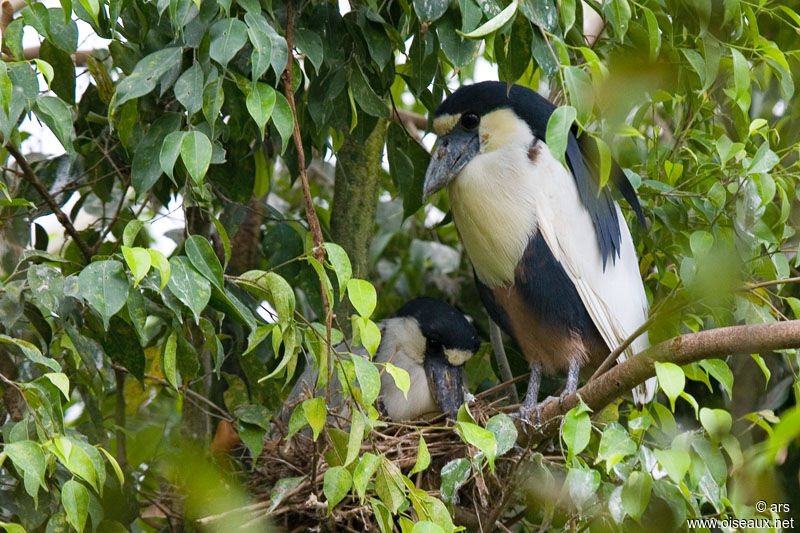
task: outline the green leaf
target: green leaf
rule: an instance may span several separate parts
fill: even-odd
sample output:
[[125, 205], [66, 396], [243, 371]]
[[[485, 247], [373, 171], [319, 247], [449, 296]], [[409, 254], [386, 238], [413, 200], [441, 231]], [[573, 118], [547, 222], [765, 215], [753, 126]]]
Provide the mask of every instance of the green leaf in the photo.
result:
[[562, 437], [568, 448], [569, 460], [584, 450], [588, 444], [591, 436], [591, 421], [588, 414], [589, 409], [581, 399], [580, 404], [571, 409], [566, 413], [562, 427]]
[[352, 412], [350, 430], [347, 447], [347, 454], [344, 462], [344, 466], [347, 466], [357, 458], [361, 449], [364, 434], [364, 430], [366, 425], [364, 418], [360, 411], [354, 409]]
[[307, 477], [305, 476], [299, 476], [295, 477], [283, 478], [277, 481], [270, 493], [270, 505], [266, 512], [269, 514], [276, 509], [286, 496], [289, 493], [298, 487], [302, 481]]
[[644, 13], [647, 27], [649, 40], [650, 60], [654, 61], [657, 57], [659, 53], [661, 45], [661, 33], [659, 29], [657, 20], [653, 11], [646, 7], [640, 7]]
[[225, 101], [225, 96], [223, 84], [223, 80], [218, 78], [206, 84], [203, 93], [203, 114], [209, 124], [213, 126], [218, 118], [221, 109]]
[[631, 10], [627, 0], [610, 0], [612, 1], [603, 3], [603, 12], [611, 24], [620, 42], [624, 42], [624, 37], [628, 29], [631, 16]]
[[623, 486], [622, 491], [622, 504], [623, 508], [628, 515], [637, 520], [641, 517], [650, 499], [652, 487], [652, 479], [647, 472], [634, 471], [630, 475]]
[[150, 93], [156, 86], [161, 76], [181, 62], [182, 47], [168, 47], [160, 50], [146, 56], [137, 63], [132, 73], [117, 84], [111, 107], [112, 111], [127, 101]]
[[207, 239], [197, 235], [190, 235], [184, 243], [184, 248], [189, 259], [194, 267], [207, 279], [222, 290], [223, 288], [223, 269], [211, 245]]
[[61, 501], [67, 516], [67, 522], [79, 532], [84, 531], [84, 527], [88, 516], [89, 494], [85, 486], [79, 482], [71, 479], [65, 482], [61, 489]]
[[407, 476], [411, 476], [416, 473], [426, 470], [432, 461], [424, 437], [420, 434], [418, 446], [417, 457], [415, 464]]
[[449, 462], [441, 469], [441, 482], [440, 493], [443, 500], [448, 504], [452, 504], [459, 487], [468, 480], [471, 472], [471, 464], [468, 458], [459, 458]]
[[447, 10], [449, 3], [447, 0], [414, 0], [413, 3], [414, 10], [421, 21], [434, 21], [441, 17]]
[[313, 440], [316, 441], [323, 426], [324, 426], [326, 418], [326, 407], [324, 398], [320, 397], [316, 397], [304, 401], [302, 404], [302, 410], [313, 432]]
[[367, 350], [370, 355], [374, 355], [381, 341], [381, 335], [380, 330], [378, 327], [372, 320], [360, 317], [355, 317], [355, 323], [357, 326], [357, 338], [354, 338], [354, 342], [362, 344]]
[[439, 525], [433, 522], [424, 520], [415, 523], [410, 533], [445, 533], [445, 530]]
[[746, 112], [749, 108], [750, 104], [750, 85], [751, 85], [749, 64], [742, 54], [736, 48], [731, 48], [733, 63], [735, 98], [736, 102], [742, 111]]
[[136, 219], [131, 219], [126, 225], [123, 231], [122, 244], [125, 246], [129, 247], [133, 246], [136, 237], [144, 225], [144, 222]]
[[2, 527], [6, 533], [27, 533], [24, 527], [18, 524], [14, 523], [8, 523], [0, 521], [0, 527]]
[[594, 103], [594, 98], [591, 80], [588, 74], [581, 68], [574, 66], [568, 66], [563, 69], [565, 86], [569, 99], [569, 103], [573, 105], [577, 112], [577, 116], [580, 123], [584, 124], [589, 120]]
[[53, 314], [58, 315], [59, 308], [64, 296], [64, 278], [60, 270], [47, 264], [41, 264], [37, 265], [32, 265], [28, 270], [27, 277], [27, 281], [31, 291], [31, 296], [35, 304], [42, 312], [45, 317], [49, 316]]
[[[260, 32], [268, 37], [270, 44], [269, 50], [270, 58], [269, 62], [278, 78], [284, 70], [288, 62], [289, 54], [287, 44], [284, 38], [276, 32], [263, 15], [259, 13], [249, 12], [245, 14], [245, 20], [250, 32], [252, 38], [254, 32]], [[253, 43], [255, 47], [257, 43]]]
[[615, 464], [622, 460], [626, 456], [634, 454], [637, 448], [635, 443], [630, 437], [625, 429], [618, 422], [610, 422], [604, 430], [600, 441], [597, 458], [595, 463], [605, 460], [606, 464], [606, 472], [609, 473]]
[[670, 363], [655, 362], [654, 363], [659, 384], [670, 400], [672, 410], [674, 411], [676, 398], [683, 392], [685, 384], [685, 376], [683, 370], [677, 365]]
[[713, 409], [702, 407], [699, 413], [699, 418], [702, 425], [714, 442], [719, 442], [730, 433], [732, 426], [732, 418], [730, 413], [723, 409]]
[[469, 38], [481, 38], [493, 33], [504, 26], [508, 22], [509, 22], [516, 12], [518, 5], [518, 0], [513, 0], [510, 4], [497, 15], [471, 32], [463, 33], [463, 36]]
[[654, 454], [659, 463], [663, 466], [671, 480], [678, 485], [682, 482], [684, 477], [690, 466], [691, 460], [688, 452], [679, 448], [672, 448], [670, 449], [653, 449]]
[[210, 282], [203, 277], [192, 265], [189, 259], [184, 256], [172, 257], [169, 261], [171, 272], [167, 286], [171, 293], [173, 294], [191, 310], [194, 315], [197, 322], [199, 322], [200, 313], [204, 310], [210, 300], [211, 292]]
[[[480, 45], [480, 41], [466, 38], [459, 31], [460, 18], [457, 12], [451, 11], [436, 24], [436, 30], [442, 50], [447, 58], [455, 68], [462, 68], [474, 61]], [[529, 55], [529, 50], [523, 51]]]
[[226, 66], [238, 51], [248, 41], [247, 26], [244, 22], [235, 18], [230, 18], [216, 21], [211, 27], [209, 33], [210, 37], [209, 56], [223, 66]]
[[367, 406], [372, 404], [380, 393], [380, 388], [381, 384], [379, 372], [374, 364], [366, 358], [355, 354], [350, 354], [350, 357], [354, 364], [355, 371], [362, 394], [363, 403]]
[[179, 129], [182, 117], [176, 113], [165, 113], [152, 124], [149, 130], [136, 146], [134, 153], [131, 170], [131, 183], [139, 199], [149, 192], [162, 174], [160, 155], [165, 137], [170, 133]]
[[348, 256], [345, 250], [339, 245], [335, 243], [327, 242], [324, 245], [328, 260], [337, 277], [340, 295], [340, 301], [343, 300], [348, 281], [352, 278], [352, 267]]
[[106, 458], [111, 465], [114, 471], [120, 486], [124, 485], [124, 475], [120, 466], [116, 459], [109, 452], [103, 448], [99, 447], [100, 451], [106, 456]]
[[133, 376], [140, 380], [144, 379], [145, 356], [140, 344], [136, 331], [128, 322], [118, 316], [112, 316], [107, 331], [102, 341], [103, 348], [112, 361], [121, 365], [128, 369]]
[[176, 331], [172, 331], [164, 344], [163, 353], [163, 375], [173, 388], [177, 389], [180, 384], [178, 381], [177, 370], [177, 335]]
[[37, 98], [34, 110], [37, 115], [47, 126], [53, 133], [70, 156], [70, 159], [74, 159], [76, 155], [73, 146], [74, 133], [72, 114], [69, 107], [59, 98], [51, 96], [41, 96]]
[[62, 437], [60, 436], [53, 439], [53, 448], [59, 459], [68, 471], [91, 484], [97, 491], [97, 471], [93, 462], [86, 450], [70, 437]]
[[399, 468], [392, 462], [387, 459], [383, 458], [375, 480], [375, 490], [381, 500], [392, 513], [396, 514], [400, 507], [405, 502], [404, 486]]
[[403, 394], [406, 399], [408, 398], [408, 392], [410, 388], [410, 377], [408, 371], [389, 362], [384, 363], [385, 370], [393, 379], [395, 385]]
[[248, 282], [241, 283], [243, 287], [257, 296], [268, 301], [278, 314], [278, 318], [280, 322], [285, 323], [293, 319], [295, 308], [295, 297], [293, 289], [283, 277], [273, 272], [267, 272], [260, 270], [251, 270], [239, 276]]
[[497, 456], [501, 456], [510, 450], [515, 445], [518, 434], [516, 427], [510, 417], [501, 413], [490, 418], [486, 425], [486, 429], [490, 431], [495, 437], [497, 444]]
[[598, 185], [601, 189], [605, 187], [610, 177], [612, 162], [610, 148], [604, 140], [598, 137], [594, 137], [597, 146], [599, 163], [598, 180]]
[[43, 356], [40, 350], [33, 344], [27, 341], [0, 334], [0, 343], [13, 345], [17, 346], [26, 358], [35, 363], [40, 364], [56, 372], [61, 372], [61, 367], [59, 363], [53, 359]]
[[204, 82], [204, 76], [202, 68], [199, 63], [194, 63], [190, 68], [184, 71], [176, 81], [173, 89], [176, 99], [186, 108], [189, 118], [202, 109]]
[[37, 58], [34, 61], [38, 69], [41, 73], [45, 80], [47, 84], [48, 88], [50, 88], [54, 77], [54, 71], [52, 65], [45, 60]]
[[66, 374], [59, 372], [55, 373], [48, 373], [44, 374], [45, 379], [46, 378], [61, 391], [67, 401], [69, 401], [70, 397], [69, 388], [69, 379]]
[[187, 133], [183, 131], [176, 131], [169, 134], [164, 138], [159, 155], [159, 163], [161, 170], [174, 180], [174, 166], [181, 151], [182, 142]]
[[553, 157], [566, 167], [566, 161], [565, 156], [570, 130], [577, 116], [576, 110], [571, 106], [560, 106], [553, 112], [548, 121], [546, 131], [546, 143]]
[[367, 281], [355, 278], [353, 278], [347, 281], [347, 293], [352, 304], [361, 317], [368, 318], [374, 310], [377, 302], [377, 295], [374, 286]]
[[763, 142], [759, 147], [755, 155], [754, 155], [751, 163], [747, 170], [747, 174], [752, 174], [766, 172], [770, 171], [774, 166], [778, 164], [780, 160], [776, 153], [771, 150], [767, 142]]
[[134, 287], [144, 278], [149, 271], [151, 266], [151, 257], [146, 249], [139, 247], [135, 247], [131, 248], [123, 245], [121, 248], [123, 255], [134, 276]]
[[300, 52], [304, 54], [314, 67], [318, 73], [324, 57], [323, 43], [321, 39], [315, 32], [301, 28], [294, 29], [294, 44]]
[[162, 291], [168, 282], [171, 275], [171, 267], [169, 262], [165, 256], [160, 251], [153, 249], [147, 249], [151, 259], [151, 265], [160, 271], [161, 281], [160, 287]]
[[494, 471], [494, 460], [497, 455], [497, 442], [493, 433], [475, 424], [467, 422], [457, 422], [456, 426], [463, 440], [467, 443], [474, 446], [480, 450], [488, 460], [491, 469]]
[[350, 472], [345, 468], [341, 466], [330, 467], [325, 473], [323, 484], [323, 491], [327, 500], [329, 515], [332, 510], [348, 493], [352, 485], [352, 478]]
[[38, 492], [40, 486], [46, 490], [48, 489], [44, 479], [46, 467], [46, 459], [41, 447], [38, 443], [30, 440], [21, 440], [14, 442], [8, 443], [4, 446], [3, 451], [7, 455], [14, 465], [23, 475], [24, 486], [26, 491], [32, 498], [36, 499]]
[[287, 99], [281, 94], [277, 92], [275, 107], [273, 111], [272, 122], [275, 126], [282, 140], [282, 145], [281, 154], [286, 150], [287, 144], [292, 137], [294, 129], [294, 117]]
[[272, 115], [276, 100], [276, 91], [268, 85], [260, 82], [257, 82], [249, 93], [246, 98], [246, 106], [249, 113], [258, 126], [259, 131], [263, 137], [265, 125]]
[[697, 230], [690, 235], [690, 247], [693, 254], [696, 257], [704, 256], [710, 251], [714, 240], [711, 234], [702, 230]]
[[389, 108], [384, 100], [376, 94], [362, 73], [360, 67], [356, 67], [351, 72], [349, 81], [353, 96], [359, 107], [366, 113], [375, 117], [388, 119], [390, 116]]
[[106, 260], [91, 263], [82, 270], [78, 277], [78, 284], [81, 296], [99, 313], [103, 321], [104, 329], [108, 330], [109, 319], [123, 307], [127, 298], [130, 287], [122, 264], [115, 260]]
[[182, 140], [180, 151], [182, 160], [193, 180], [198, 184], [202, 182], [211, 161], [212, 153], [212, 144], [206, 135], [199, 131], [193, 131], [185, 134]]
[[365, 497], [367, 486], [370, 480], [376, 471], [381, 462], [381, 458], [378, 456], [367, 451], [360, 459], [353, 473], [353, 485], [361, 502], [363, 502]]

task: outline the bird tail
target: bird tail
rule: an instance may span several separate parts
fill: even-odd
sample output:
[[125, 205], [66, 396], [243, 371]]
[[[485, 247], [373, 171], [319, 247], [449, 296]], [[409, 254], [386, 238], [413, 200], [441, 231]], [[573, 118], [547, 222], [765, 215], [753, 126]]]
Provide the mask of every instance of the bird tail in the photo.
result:
[[632, 390], [633, 398], [636, 404], [640, 407], [650, 402], [654, 398], [658, 383], [656, 377], [650, 377], [645, 382], [638, 385]]
[[[657, 390], [658, 382], [656, 377], [652, 377], [633, 388], [632, 393], [634, 402], [640, 407], [652, 401]], [[626, 351], [618, 357], [617, 361], [620, 362], [643, 351], [649, 347], [649, 341], [648, 334], [645, 332], [632, 342]]]

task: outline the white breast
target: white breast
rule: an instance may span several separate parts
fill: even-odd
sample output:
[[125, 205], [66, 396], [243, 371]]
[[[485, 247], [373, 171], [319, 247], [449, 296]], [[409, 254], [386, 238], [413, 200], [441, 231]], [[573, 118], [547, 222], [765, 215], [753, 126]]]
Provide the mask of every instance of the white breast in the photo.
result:
[[[482, 149], [447, 187], [454, 220], [463, 244], [480, 280], [489, 286], [507, 286], [513, 283], [515, 268], [536, 228], [537, 220], [535, 204], [536, 186], [527, 150], [535, 140], [527, 124], [507, 110], [494, 111], [500, 116], [491, 117], [496, 123], [502, 120], [503, 128], [494, 127], [487, 131], [502, 132], [503, 139], [497, 139], [498, 134], [481, 133]], [[489, 121], [483, 117], [482, 124]]]

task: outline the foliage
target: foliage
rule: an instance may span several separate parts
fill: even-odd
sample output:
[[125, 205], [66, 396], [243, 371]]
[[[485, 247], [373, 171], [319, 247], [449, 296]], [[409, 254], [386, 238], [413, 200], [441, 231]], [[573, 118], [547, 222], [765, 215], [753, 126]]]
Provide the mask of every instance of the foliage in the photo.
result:
[[[201, 452], [181, 452], [185, 439], [207, 447], [211, 416], [231, 421], [255, 463], [298, 369], [308, 362], [320, 368], [318, 387], [325, 389], [335, 371], [352, 407], [350, 431], [338, 445], [327, 423], [325, 395], [306, 400], [290, 416], [291, 434], [308, 425], [322, 448], [339, 449], [339, 463], [330, 459], [317, 492], [325, 500], [319, 521], [349, 495], [367, 503], [382, 530], [451, 531], [461, 486], [489, 477], [516, 440], [516, 430], [504, 414], [480, 424], [462, 407], [454, 430], [472, 452], [434, 468], [423, 436], [408, 468], [367, 450], [375, 430], [385, 426], [374, 406], [383, 369], [405, 388], [401, 370], [331, 351], [351, 325], [355, 342], [374, 352], [381, 338], [375, 322], [414, 295], [438, 295], [459, 303], [485, 334], [486, 322], [452, 224], [438, 221], [448, 204], [443, 194], [423, 209], [420, 189], [429, 156], [409, 123], [395, 120], [388, 126], [384, 172], [370, 253], [370, 281], [353, 278], [347, 250], [327, 241], [322, 264], [306, 224], [301, 189], [295, 182], [299, 164], [311, 168], [311, 193], [327, 239], [332, 210], [332, 157], [345, 142], [363, 142], [395, 109], [429, 115], [454, 85], [472, 78], [480, 65], [493, 64], [500, 79], [533, 87], [563, 105], [546, 130], [551, 147], [560, 145], [574, 117], [591, 150], [603, 184], [612, 176], [612, 156], [640, 194], [648, 227], [631, 224], [652, 311], [651, 342], [706, 328], [798, 318], [797, 270], [797, 156], [800, 145], [800, 109], [794, 102], [800, 15], [778, 2], [643, 0], [588, 1], [498, 0], [350, 2], [348, 12], [327, 1], [232, 0], [81, 1], [50, 8], [32, 1], [4, 29], [0, 82], [0, 129], [7, 161], [0, 184], [0, 378], [3, 384], [0, 525], [8, 531], [147, 531], [180, 527], [245, 505], [249, 496], [241, 489], [220, 500], [216, 486], [236, 487], [236, 478], [207, 465]], [[687, 517], [760, 517], [754, 501], [787, 502], [798, 510], [797, 398], [800, 394], [797, 350], [710, 359], [682, 367], [669, 363], [657, 365], [663, 400], [639, 409], [621, 398], [596, 414], [582, 404], [566, 414], [556, 447], [534, 449], [511, 475], [501, 499], [521, 529], [683, 530]], [[61, 143], [65, 155], [20, 154], [22, 117], [39, 119]], [[108, 49], [91, 52], [85, 69], [72, 66], [78, 42], [78, 19], [108, 41]], [[172, 252], [154, 240], [161, 220], [177, 209], [185, 221]], [[498, 383], [486, 354], [466, 366], [473, 392]], [[327, 328], [322, 294], [339, 309], [346, 297], [355, 312]], [[60, 209], [59, 222], [76, 225], [75, 235], [47, 234], [41, 217]], [[295, 476], [277, 482], [267, 516], [303, 481]], [[22, 48], [22, 28], [40, 35], [39, 57], [30, 60]], [[441, 484], [426, 492], [411, 477], [435, 468], [441, 472]], [[289, 63], [296, 111], [285, 97], [282, 74]], [[292, 136], [296, 117], [306, 160], [300, 163]], [[182, 506], [169, 496], [175, 489], [188, 496]], [[304, 475], [315, 475], [321, 452]], [[90, 81], [78, 92], [79, 74]]]

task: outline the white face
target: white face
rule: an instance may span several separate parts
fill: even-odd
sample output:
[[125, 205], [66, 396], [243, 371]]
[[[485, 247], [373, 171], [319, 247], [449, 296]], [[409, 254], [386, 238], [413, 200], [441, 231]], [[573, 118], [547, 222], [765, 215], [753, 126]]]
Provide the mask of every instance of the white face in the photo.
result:
[[[529, 145], [533, 140], [533, 135], [528, 125], [515, 114], [511, 109], [501, 108], [488, 113], [480, 117], [480, 123], [478, 129], [481, 145], [481, 153], [486, 153], [512, 145]], [[451, 132], [460, 121], [463, 115], [446, 114], [435, 118], [433, 125], [434, 131], [437, 136], [441, 137]]]

